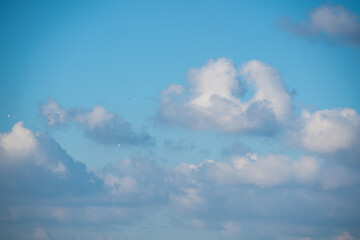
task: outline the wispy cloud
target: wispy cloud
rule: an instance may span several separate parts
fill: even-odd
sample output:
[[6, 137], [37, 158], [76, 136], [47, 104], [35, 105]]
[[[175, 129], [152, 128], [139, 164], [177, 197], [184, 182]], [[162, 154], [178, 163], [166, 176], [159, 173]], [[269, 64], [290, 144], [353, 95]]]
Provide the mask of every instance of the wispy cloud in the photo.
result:
[[56, 101], [49, 99], [48, 102], [40, 106], [40, 113], [47, 122], [47, 126], [60, 126], [73, 123], [82, 128], [85, 136], [92, 139], [101, 144], [111, 144], [118, 145], [116, 144], [133, 145], [153, 145], [155, 142], [154, 138], [145, 131], [137, 133], [133, 130], [131, 124], [125, 121], [120, 115], [109, 112], [104, 107], [99, 105], [95, 106], [91, 109], [77, 107], [77, 108], [66, 109], [60, 106]]

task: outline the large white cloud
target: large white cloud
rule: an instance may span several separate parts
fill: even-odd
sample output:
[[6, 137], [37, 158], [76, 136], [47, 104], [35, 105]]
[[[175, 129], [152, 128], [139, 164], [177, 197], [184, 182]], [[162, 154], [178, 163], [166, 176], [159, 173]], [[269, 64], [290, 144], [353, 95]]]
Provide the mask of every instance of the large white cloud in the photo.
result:
[[[188, 89], [180, 85], [170, 85], [167, 89], [162, 92], [158, 114], [159, 119], [167, 123], [198, 130], [208, 129], [226, 132], [254, 132], [267, 134], [272, 133], [290, 117], [292, 108], [292, 100], [285, 88], [278, 71], [272, 67], [262, 62], [255, 60], [244, 63], [240, 69], [237, 69], [232, 61], [226, 58], [220, 58], [215, 61], [209, 60], [206, 65], [198, 69], [191, 69], [188, 74]], [[243, 101], [242, 96], [246, 90], [253, 90], [254, 94], [250, 100]], [[242, 84], [239, 85], [241, 76], [243, 80]]]
[[294, 144], [308, 151], [318, 153], [333, 153], [339, 151], [358, 151], [357, 146], [360, 139], [360, 117], [354, 109], [344, 108], [346, 109], [329, 109], [318, 111], [312, 113], [306, 110], [302, 111], [302, 115], [294, 125], [292, 130], [289, 130], [287, 134], [287, 141], [292, 144]]
[[328, 4], [327, 5], [323, 5], [313, 10], [310, 15], [307, 19], [300, 23], [290, 23], [289, 18], [285, 18], [280, 21], [280, 27], [287, 31], [294, 33], [301, 36], [317, 38], [321, 38], [327, 41], [334, 42], [341, 42], [354, 45], [359, 46], [360, 42], [360, 25], [359, 16], [347, 10], [341, 6], [335, 6]]
[[53, 100], [49, 99], [48, 102], [40, 106], [41, 115], [46, 119], [48, 126], [61, 126], [70, 123], [74, 123], [80, 126], [84, 129], [84, 135], [100, 143], [105, 144], [144, 145], [154, 144], [154, 139], [145, 131], [138, 133], [132, 130], [132, 126], [119, 115], [107, 111], [104, 107], [99, 105], [95, 106], [91, 109], [79, 108], [66, 109], [62, 107], [56, 102]]

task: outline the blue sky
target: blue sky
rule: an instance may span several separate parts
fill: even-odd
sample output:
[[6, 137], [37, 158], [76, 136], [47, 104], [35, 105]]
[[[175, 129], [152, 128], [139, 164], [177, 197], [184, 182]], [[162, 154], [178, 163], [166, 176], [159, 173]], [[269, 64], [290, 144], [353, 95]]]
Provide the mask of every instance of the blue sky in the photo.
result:
[[360, 238], [359, 177], [360, 98], [358, 93], [360, 72], [360, 3], [356, 1], [258, 1], [28, 1], [0, 1], [0, 8], [0, 194], [0, 233], [3, 239], [77, 239], [166, 239], [185, 236], [189, 239], [319, 239], [352, 240]]

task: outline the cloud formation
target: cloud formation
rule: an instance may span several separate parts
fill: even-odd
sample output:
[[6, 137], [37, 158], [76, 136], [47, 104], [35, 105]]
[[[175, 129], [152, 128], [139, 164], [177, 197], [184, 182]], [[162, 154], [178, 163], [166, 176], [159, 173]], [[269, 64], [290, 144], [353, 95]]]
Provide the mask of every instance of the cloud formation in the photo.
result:
[[289, 17], [282, 19], [279, 23], [280, 28], [300, 36], [314, 38], [322, 39], [331, 43], [343, 43], [357, 46], [358, 48], [360, 45], [360, 26], [359, 15], [354, 14], [341, 6], [335, 6], [328, 4], [319, 7], [313, 10], [307, 19], [299, 23], [295, 23], [291, 22]]
[[[279, 73], [276, 69], [262, 62], [256, 60], [252, 60], [243, 64], [240, 69], [237, 69], [232, 61], [226, 58], [220, 58], [215, 61], [210, 59], [204, 66], [199, 69], [190, 69], [188, 73], [188, 89], [180, 85], [170, 85], [167, 89], [162, 92], [158, 114], [158, 118], [165, 123], [176, 125], [196, 130], [215, 130], [223, 132], [250, 132], [264, 134], [273, 134], [290, 117], [292, 109], [292, 100], [283, 83]], [[244, 94], [246, 90], [254, 90], [253, 96], [248, 100], [243, 101], [241, 98]]]
[[[76, 195], [82, 193], [91, 192], [98, 188], [101, 181], [95, 174], [87, 171], [86, 167], [83, 163], [74, 161], [52, 138], [42, 133], [35, 133], [29, 129], [25, 128], [22, 122], [17, 122], [9, 133], [4, 133], [0, 134], [0, 187], [2, 191], [8, 190], [13, 194], [22, 194], [36, 196], [51, 196], [55, 197], [67, 192]], [[17, 141], [20, 137], [22, 141]]]
[[[204, 160], [197, 164], [182, 163], [175, 167], [163, 166], [146, 159], [128, 158], [109, 165], [95, 173], [88, 170], [85, 164], [75, 161], [51, 138], [45, 134], [31, 131], [21, 122], [15, 124], [9, 133], [0, 133], [0, 222], [0, 232], [7, 233], [1, 226], [8, 224], [24, 224], [32, 229], [28, 237], [46, 237], [57, 236], [53, 232], [46, 228], [47, 224], [54, 224], [60, 227], [68, 224], [86, 226], [94, 228], [113, 224], [120, 225], [138, 222], [146, 216], [164, 208], [174, 212], [176, 216], [189, 220], [190, 225], [196, 228], [215, 230], [223, 237], [236, 238], [244, 236], [254, 237], [247, 227], [250, 219], [259, 218], [264, 219], [264, 224], [271, 224], [265, 219], [270, 219], [286, 226], [289, 220], [305, 225], [316, 226], [319, 222], [323, 225], [333, 227], [335, 222], [339, 229], [349, 226], [349, 222], [356, 223], [360, 222], [358, 201], [360, 196], [357, 192], [359, 181], [358, 169], [338, 166], [313, 156], [303, 156], [296, 159], [281, 155], [258, 155], [251, 153], [234, 156], [222, 161]], [[26, 154], [15, 154], [19, 149], [26, 150]], [[14, 141], [21, 136], [26, 136], [23, 141]], [[309, 213], [312, 219], [309, 223]]]
[[251, 185], [263, 188], [269, 188], [279, 186], [294, 185], [302, 185], [306, 186], [319, 185], [324, 189], [335, 189], [344, 186], [349, 186], [354, 185], [360, 182], [360, 178], [357, 174], [357, 170], [334, 163], [328, 163], [322, 159], [311, 156], [302, 156], [297, 159], [290, 158], [286, 156], [270, 154], [257, 156], [259, 155], [252, 153], [234, 156], [229, 159], [222, 161], [205, 160], [197, 164], [192, 164], [182, 163], [176, 167], [176, 171], [186, 177], [192, 183], [196, 182], [200, 179], [206, 179], [213, 182], [219, 186], [242, 186]]
[[327, 109], [319, 111], [316, 111], [312, 113], [306, 110], [303, 110], [301, 116], [294, 125], [293, 129], [289, 129], [287, 136], [287, 141], [291, 144], [298, 146], [303, 149], [310, 152], [323, 154], [332, 153], [339, 151], [349, 151], [358, 152], [357, 145], [360, 139], [360, 115], [353, 109], [346, 108], [342, 109]]
[[121, 116], [108, 111], [102, 106], [96, 105], [92, 109], [78, 108], [66, 109], [62, 107], [56, 102], [53, 100], [49, 99], [47, 103], [40, 106], [40, 113], [47, 121], [47, 126], [61, 126], [69, 123], [73, 123], [82, 128], [85, 136], [94, 140], [99, 143], [104, 144], [144, 145], [150, 145], [154, 144], [154, 139], [145, 131], [138, 133], [134, 132], [130, 124], [124, 120]]
[[[349, 196], [359, 199], [360, 195], [356, 189], [359, 183], [358, 169], [345, 168], [311, 156], [305, 156], [294, 159], [280, 155], [268, 155], [258, 156], [254, 154], [248, 154], [241, 156], [236, 156], [224, 161], [205, 160], [197, 164], [182, 163], [175, 168], [175, 181], [183, 190], [175, 194], [170, 198], [172, 207], [177, 213], [201, 223], [201, 227], [222, 228], [222, 235], [226, 237], [236, 237], [249, 236], [246, 238], [261, 239], [257, 234], [259, 230], [264, 231], [263, 227], [255, 227], [256, 232], [246, 236], [245, 232], [250, 232], [247, 228], [249, 219], [270, 219], [286, 229], [287, 233], [290, 233], [291, 226], [306, 226], [306, 228], [316, 226], [320, 223], [324, 226], [334, 225], [351, 226], [347, 224], [360, 221], [358, 214], [353, 213], [354, 209], [359, 209], [355, 200]], [[351, 176], [352, 181], [345, 180], [347, 176]], [[281, 229], [275, 228], [275, 234], [279, 233]], [[329, 228], [324, 233], [329, 234]], [[328, 235], [329, 239], [335, 235]], [[344, 204], [349, 204], [346, 208]]]
[[291, 159], [285, 156], [277, 155], [258, 156], [255, 154], [246, 154], [248, 155], [234, 157], [228, 162], [216, 162], [211, 165], [208, 165], [207, 174], [219, 184], [251, 184], [262, 187], [270, 187], [278, 185], [287, 184], [293, 182], [298, 182], [302, 183], [313, 182], [319, 172], [320, 164], [314, 157], [303, 157], [298, 160]]
[[[158, 172], [149, 161], [124, 160], [116, 165], [106, 168], [97, 174], [87, 169], [86, 165], [71, 158], [52, 138], [41, 132], [34, 132], [24, 126], [23, 122], [17, 122], [9, 133], [0, 133], [0, 210], [0, 232], [5, 239], [10, 238], [1, 227], [7, 224], [23, 224], [28, 227], [39, 226], [49, 223], [64, 225], [68, 224], [77, 225], [100, 225], [112, 223], [123, 224], [138, 220], [155, 206], [165, 202], [160, 198], [167, 199], [162, 192], [168, 193], [155, 180], [162, 179], [166, 175]], [[50, 236], [46, 229], [36, 228], [30, 238], [40, 239], [40, 237]], [[20, 137], [23, 141], [17, 141]], [[17, 240], [20, 237], [12, 237]]]

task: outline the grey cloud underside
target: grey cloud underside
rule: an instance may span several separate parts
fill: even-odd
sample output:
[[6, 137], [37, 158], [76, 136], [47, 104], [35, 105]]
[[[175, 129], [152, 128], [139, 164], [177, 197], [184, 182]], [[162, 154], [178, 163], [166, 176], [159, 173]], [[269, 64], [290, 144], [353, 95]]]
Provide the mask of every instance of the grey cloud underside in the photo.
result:
[[135, 133], [132, 129], [130, 123], [122, 121], [122, 118], [116, 118], [110, 123], [105, 126], [100, 127], [96, 127], [92, 129], [85, 129], [84, 135], [89, 138], [94, 139], [96, 142], [104, 144], [113, 144], [136, 145], [155, 145], [155, 139], [146, 132]]

